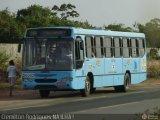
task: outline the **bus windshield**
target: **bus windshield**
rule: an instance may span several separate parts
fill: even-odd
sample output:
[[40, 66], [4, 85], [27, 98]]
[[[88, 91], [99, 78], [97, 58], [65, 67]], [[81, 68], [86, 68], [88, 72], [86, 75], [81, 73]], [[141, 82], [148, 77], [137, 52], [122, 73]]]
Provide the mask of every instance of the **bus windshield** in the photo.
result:
[[23, 69], [26, 70], [43, 70], [41, 69], [48, 70], [72, 70], [73, 68], [73, 41], [65, 40], [60, 40], [36, 39], [26, 39], [24, 45], [23, 63]]

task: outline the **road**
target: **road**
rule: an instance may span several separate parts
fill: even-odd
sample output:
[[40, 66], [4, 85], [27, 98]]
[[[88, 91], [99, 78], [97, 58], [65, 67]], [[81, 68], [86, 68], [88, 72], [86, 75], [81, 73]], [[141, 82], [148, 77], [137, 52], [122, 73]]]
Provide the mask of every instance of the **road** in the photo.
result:
[[[61, 114], [65, 114], [78, 116], [79, 120], [82, 116], [82, 119], [92, 117], [91, 119], [102, 119], [109, 118], [113, 119], [113, 117], [116, 117], [124, 119], [123, 117], [129, 117], [125, 119], [136, 117], [135, 116], [135, 115], [144, 113], [146, 110], [150, 110], [151, 114], [153, 113], [155, 108], [156, 108], [160, 109], [160, 85], [148, 86], [147, 87], [135, 85], [130, 88], [129, 92], [125, 93], [117, 93], [111, 88], [101, 88], [97, 89], [97, 91], [89, 97], [86, 98], [79, 95], [79, 92], [56, 92], [51, 94], [49, 98], [45, 99], [41, 99], [38, 94], [38, 92], [32, 92], [29, 99], [18, 99], [4, 100], [0, 100], [0, 113], [3, 114], [57, 114], [57, 115]], [[67, 116], [65, 117], [69, 117], [71, 116]]]

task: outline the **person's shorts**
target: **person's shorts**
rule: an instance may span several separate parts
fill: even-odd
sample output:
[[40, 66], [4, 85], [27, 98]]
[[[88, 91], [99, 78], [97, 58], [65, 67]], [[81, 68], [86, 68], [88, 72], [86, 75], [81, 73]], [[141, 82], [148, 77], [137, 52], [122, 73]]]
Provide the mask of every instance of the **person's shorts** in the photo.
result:
[[8, 78], [10, 86], [14, 86], [15, 85], [16, 77], [10, 77]]

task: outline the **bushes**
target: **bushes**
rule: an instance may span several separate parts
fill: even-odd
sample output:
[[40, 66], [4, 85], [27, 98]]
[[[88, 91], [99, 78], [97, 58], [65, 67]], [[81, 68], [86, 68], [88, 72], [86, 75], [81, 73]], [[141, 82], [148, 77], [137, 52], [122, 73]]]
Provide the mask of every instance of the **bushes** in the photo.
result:
[[0, 69], [2, 69], [6, 66], [7, 62], [9, 59], [10, 58], [9, 55], [7, 55], [5, 51], [1, 51], [0, 54]]
[[158, 78], [160, 75], [160, 61], [158, 60], [149, 60], [147, 64], [147, 70], [149, 79], [150, 78]]
[[7, 55], [5, 51], [0, 51], [0, 82], [2, 79], [3, 81], [5, 77], [6, 79], [6, 71], [5, 73], [6, 69], [8, 63], [9, 57], [10, 59], [9, 55]]

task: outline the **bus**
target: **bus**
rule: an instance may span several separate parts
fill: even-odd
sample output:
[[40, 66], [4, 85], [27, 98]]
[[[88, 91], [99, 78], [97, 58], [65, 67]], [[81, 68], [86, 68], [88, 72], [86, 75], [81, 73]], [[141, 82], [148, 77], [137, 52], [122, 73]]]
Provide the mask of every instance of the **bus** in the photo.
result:
[[23, 47], [22, 73], [23, 87], [25, 89], [38, 89], [41, 97], [48, 97], [51, 91], [60, 91], [75, 90], [80, 91], [81, 96], [88, 96], [92, 93], [99, 87], [114, 87], [115, 91], [120, 92], [127, 92], [131, 84], [136, 84], [146, 80], [147, 76], [146, 69], [146, 44], [145, 35], [142, 33], [124, 32], [110, 31], [106, 30], [88, 29], [79, 28], [71, 27], [40, 27], [38, 28], [31, 28], [27, 29], [24, 36]]

